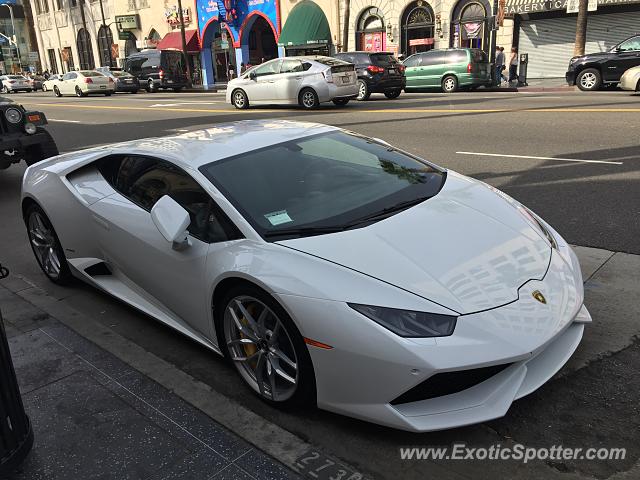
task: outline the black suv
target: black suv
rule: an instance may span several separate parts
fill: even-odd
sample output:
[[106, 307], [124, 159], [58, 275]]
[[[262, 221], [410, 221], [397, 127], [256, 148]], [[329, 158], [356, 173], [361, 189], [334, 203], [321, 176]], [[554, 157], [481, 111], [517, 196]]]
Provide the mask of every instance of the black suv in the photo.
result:
[[358, 93], [357, 100], [367, 100], [372, 93], [383, 93], [387, 98], [392, 99], [397, 98], [406, 85], [406, 79], [404, 73], [405, 67], [396, 59], [392, 53], [382, 52], [368, 52], [356, 51], [352, 52], [337, 53], [335, 57], [355, 65], [358, 78]]
[[587, 91], [597, 90], [604, 85], [617, 85], [623, 73], [630, 68], [640, 65], [640, 35], [636, 35], [620, 43], [607, 52], [589, 54], [571, 58], [566, 76], [568, 85], [577, 85], [580, 90]]
[[5, 97], [0, 97], [0, 170], [6, 169], [13, 164], [19, 162], [24, 159], [29, 166], [37, 162], [56, 155], [59, 153], [55, 142], [49, 133], [41, 126], [48, 123], [43, 112], [27, 111], [20, 105]]
[[149, 93], [156, 92], [160, 89], [173, 89], [176, 93], [188, 86], [188, 79], [186, 73], [186, 65], [183, 53], [178, 51], [168, 50], [155, 50], [151, 49], [138, 52], [132, 54], [124, 60], [123, 70], [133, 75], [138, 78], [141, 87], [146, 89]]

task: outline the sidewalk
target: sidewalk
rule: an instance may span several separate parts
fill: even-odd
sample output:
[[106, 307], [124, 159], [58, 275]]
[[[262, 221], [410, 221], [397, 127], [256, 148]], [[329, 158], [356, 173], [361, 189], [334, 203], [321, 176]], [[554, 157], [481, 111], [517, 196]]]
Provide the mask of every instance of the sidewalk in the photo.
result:
[[149, 480], [188, 479], [201, 480], [290, 479], [299, 478], [296, 474], [240, 438], [173, 393], [76, 333], [16, 293], [24, 282], [24, 289], [32, 287], [20, 279], [10, 277], [0, 282], [0, 303], [25, 407], [33, 425], [35, 438], [33, 450], [22, 467], [10, 480], [140, 479]]

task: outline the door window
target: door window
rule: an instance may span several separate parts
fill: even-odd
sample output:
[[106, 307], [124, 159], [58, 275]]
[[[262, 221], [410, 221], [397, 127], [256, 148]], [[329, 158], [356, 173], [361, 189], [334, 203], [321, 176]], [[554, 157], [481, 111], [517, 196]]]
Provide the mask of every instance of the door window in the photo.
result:
[[457, 64], [466, 63], [468, 59], [466, 51], [462, 50], [454, 50], [446, 52], [446, 63], [451, 64]]
[[419, 66], [420, 60], [420, 55], [412, 55], [404, 61], [404, 65], [407, 67], [414, 67]]
[[204, 190], [192, 177], [178, 167], [166, 161], [144, 156], [126, 156], [122, 157], [107, 157], [100, 162], [99, 169], [106, 180], [121, 194], [145, 210], [150, 211], [157, 201], [167, 194], [190, 213], [191, 222], [188, 228], [189, 234], [205, 242], [212, 243], [242, 238], [242, 235]]
[[636, 37], [634, 37], [625, 41], [619, 45], [619, 50], [622, 51], [639, 51], [640, 49], [640, 36]]
[[297, 60], [288, 59], [284, 59], [281, 64], [280, 73], [292, 73], [303, 72], [304, 70], [303, 66], [301, 61]]
[[442, 51], [434, 51], [429, 52], [422, 55], [422, 66], [429, 66], [442, 65], [446, 63], [446, 52]]
[[279, 59], [274, 61], [271, 61], [257, 67], [254, 71], [256, 76], [258, 77], [276, 74], [279, 72], [279, 67], [280, 63]]

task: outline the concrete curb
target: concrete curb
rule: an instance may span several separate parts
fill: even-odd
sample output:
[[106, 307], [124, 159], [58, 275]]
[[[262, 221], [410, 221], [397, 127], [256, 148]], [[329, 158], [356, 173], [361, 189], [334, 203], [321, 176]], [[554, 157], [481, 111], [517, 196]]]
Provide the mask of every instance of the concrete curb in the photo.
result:
[[[32, 282], [20, 275], [14, 275], [10, 282], [3, 281], [3, 286], [26, 301], [46, 312], [61, 323], [148, 377], [200, 410], [215, 421], [299, 474], [305, 475], [298, 460], [309, 453], [322, 451], [294, 434], [269, 421], [216, 391], [176, 367], [121, 336], [109, 328], [77, 311], [52, 297]], [[340, 459], [322, 453], [322, 458], [329, 458], [338, 465], [343, 465], [353, 472], [359, 471]]]

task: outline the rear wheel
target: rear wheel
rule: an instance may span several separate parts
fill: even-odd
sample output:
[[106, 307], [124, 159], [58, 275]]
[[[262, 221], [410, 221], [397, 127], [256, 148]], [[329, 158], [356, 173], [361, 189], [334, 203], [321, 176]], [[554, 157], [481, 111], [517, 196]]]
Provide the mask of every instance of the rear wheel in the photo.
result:
[[62, 285], [67, 284], [73, 279], [62, 247], [55, 231], [50, 221], [42, 209], [33, 203], [28, 209], [25, 217], [30, 243], [37, 261], [44, 274], [53, 282]]
[[232, 99], [232, 103], [236, 109], [246, 109], [249, 105], [249, 101], [247, 95], [242, 89], [238, 89], [233, 92], [231, 97]]
[[281, 406], [310, 403], [315, 400], [315, 378], [309, 352], [302, 336], [287, 313], [270, 295], [258, 288], [251, 285], [241, 285], [230, 290], [224, 297], [216, 314], [220, 335], [221, 347], [225, 354], [234, 364], [246, 384], [265, 401]]
[[112, 92], [107, 92], [106, 91], [105, 96], [107, 96], [107, 97], [112, 95]]
[[137, 88], [136, 90], [131, 91], [132, 94], [137, 94], [138, 92]]
[[348, 104], [350, 100], [351, 99], [340, 98], [338, 99], [333, 99], [332, 101], [335, 105], [340, 106], [344, 106]]
[[306, 109], [316, 109], [319, 105], [319, 100], [318, 96], [314, 90], [310, 88], [305, 88], [300, 92], [299, 99], [299, 103]]
[[578, 75], [577, 80], [577, 85], [580, 90], [585, 91], [593, 91], [597, 90], [601, 87], [602, 83], [602, 77], [600, 72], [596, 69], [592, 68], [589, 68], [584, 70]]
[[369, 88], [364, 80], [359, 79], [357, 82], [358, 90], [358, 94], [356, 98], [359, 101], [364, 101], [368, 99], [370, 97], [371, 93]]
[[156, 86], [152, 79], [149, 79], [148, 83], [147, 84], [147, 91], [150, 93], [155, 93], [157, 90]]
[[441, 84], [443, 92], [446, 93], [451, 93], [455, 92], [458, 88], [458, 82], [456, 77], [451, 75], [447, 75], [449, 76], [444, 77]]
[[399, 97], [401, 93], [401, 89], [396, 89], [394, 90], [389, 90], [384, 92], [384, 95], [389, 99], [394, 99]]
[[77, 97], [84, 97], [88, 95], [82, 91], [77, 85], [75, 88], [75, 93]]

